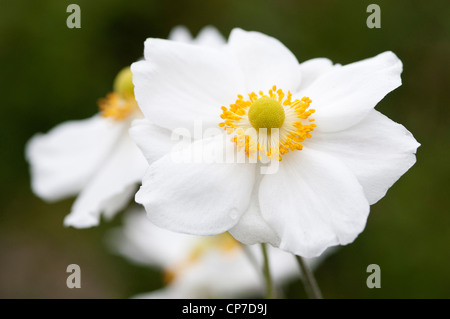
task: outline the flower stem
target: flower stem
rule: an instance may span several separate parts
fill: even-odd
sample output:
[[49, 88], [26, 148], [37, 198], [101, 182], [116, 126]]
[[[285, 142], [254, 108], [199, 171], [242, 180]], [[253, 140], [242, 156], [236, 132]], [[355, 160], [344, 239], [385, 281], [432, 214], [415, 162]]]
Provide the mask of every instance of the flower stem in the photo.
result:
[[264, 266], [263, 271], [266, 284], [266, 299], [272, 299], [274, 298], [273, 293], [273, 286], [270, 271], [269, 261], [267, 252], [266, 245], [265, 243], [261, 243], [262, 252], [263, 254]]
[[298, 263], [303, 276], [302, 278], [304, 283], [305, 289], [310, 299], [323, 299], [320, 289], [316, 281], [312, 272], [301, 256], [295, 256]]

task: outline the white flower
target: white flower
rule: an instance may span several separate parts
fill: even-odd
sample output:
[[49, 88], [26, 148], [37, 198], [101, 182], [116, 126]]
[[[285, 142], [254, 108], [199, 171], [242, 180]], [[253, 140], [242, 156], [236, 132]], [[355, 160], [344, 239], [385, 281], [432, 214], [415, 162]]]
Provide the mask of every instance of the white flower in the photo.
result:
[[[299, 64], [294, 55], [278, 40], [260, 33], [233, 29], [226, 46], [218, 49], [201, 47], [159, 39], [148, 39], [145, 43], [144, 60], [134, 63], [132, 67], [136, 98], [144, 116], [155, 124], [145, 120], [135, 121], [130, 133], [148, 159], [153, 155], [152, 143], [170, 144], [169, 135], [152, 135], [152, 131], [164, 129], [170, 132], [182, 128], [195, 137], [194, 124], [201, 121], [203, 129], [224, 127], [223, 134], [197, 139], [190, 147], [189, 152], [173, 152], [152, 163], [135, 200], [144, 205], [149, 217], [156, 225], [175, 231], [199, 235], [211, 235], [228, 231], [237, 239], [246, 244], [265, 242], [305, 257], [319, 256], [328, 246], [350, 244], [365, 227], [370, 205], [382, 198], [395, 181], [415, 163], [415, 153], [419, 144], [403, 126], [394, 122], [373, 108], [388, 93], [401, 85], [402, 62], [391, 52], [385, 52], [374, 57], [343, 66], [336, 65], [324, 58], [310, 60]], [[217, 163], [209, 160], [218, 154], [238, 150], [258, 159], [258, 163]], [[261, 175], [259, 168], [267, 157], [280, 165], [276, 174]], [[279, 128], [280, 140], [274, 140], [268, 131], [256, 133], [253, 127]], [[191, 157], [207, 159], [199, 163]]]
[[[117, 89], [99, 102], [101, 112], [86, 120], [71, 121], [63, 123], [54, 128], [48, 134], [37, 134], [28, 143], [26, 149], [26, 155], [31, 167], [32, 189], [38, 196], [48, 201], [53, 201], [78, 194], [70, 213], [65, 219], [65, 225], [83, 228], [99, 225], [101, 212], [107, 218], [112, 216], [127, 205], [148, 165], [130, 137], [128, 131], [132, 120], [141, 116], [134, 99], [132, 83], [130, 89], [121, 90]], [[129, 68], [122, 71], [117, 78], [130, 83]]]
[[[260, 245], [245, 247], [227, 233], [214, 236], [196, 236], [177, 233], [160, 228], [151, 223], [146, 217], [143, 208], [125, 213], [124, 226], [110, 233], [109, 245], [114, 251], [128, 258], [135, 263], [163, 270], [166, 287], [147, 293], [143, 293], [133, 298], [230, 298], [260, 296], [264, 290], [264, 280], [262, 276], [262, 254]], [[274, 283], [278, 288], [290, 280], [300, 277], [300, 271], [294, 257], [290, 254], [278, 249], [268, 246], [269, 263]], [[323, 257], [306, 260], [310, 267], [316, 267]]]
[[[77, 195], [70, 213], [65, 219], [65, 225], [83, 228], [98, 225], [101, 213], [108, 219], [126, 206], [134, 195], [148, 165], [141, 153], [129, 136], [128, 131], [133, 120], [142, 116], [135, 102], [130, 69], [126, 68], [118, 74], [114, 84], [114, 92], [109, 94], [106, 98], [99, 101], [100, 113], [88, 119], [62, 123], [46, 134], [36, 134], [26, 145], [26, 155], [31, 167], [32, 188], [35, 194], [47, 201], [54, 201], [67, 197]], [[215, 47], [226, 42], [216, 29], [208, 26], [201, 31], [196, 39], [192, 39], [187, 29], [180, 26], [173, 29], [169, 37], [174, 40]], [[169, 149], [162, 148], [163, 155]]]

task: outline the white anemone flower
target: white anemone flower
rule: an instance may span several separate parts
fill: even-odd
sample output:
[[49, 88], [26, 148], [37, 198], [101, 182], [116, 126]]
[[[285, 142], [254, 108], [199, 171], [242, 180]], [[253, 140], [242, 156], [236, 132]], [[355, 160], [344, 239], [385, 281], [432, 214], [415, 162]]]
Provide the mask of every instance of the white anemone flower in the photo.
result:
[[[77, 195], [70, 213], [64, 220], [64, 225], [80, 228], [85, 228], [98, 225], [102, 214], [106, 218], [110, 218], [125, 207], [133, 197], [148, 165], [144, 157], [128, 134], [132, 120], [143, 117], [134, 98], [132, 78], [129, 66], [120, 72], [114, 82], [114, 91], [99, 101], [100, 112], [88, 119], [62, 123], [45, 134], [35, 134], [26, 145], [26, 157], [30, 164], [32, 191], [43, 199], [50, 202]], [[187, 42], [212, 47], [217, 47], [226, 42], [216, 29], [210, 26], [203, 28], [195, 40], [185, 27], [178, 26], [171, 31], [169, 38], [176, 41]]]
[[[388, 93], [401, 85], [402, 63], [393, 52], [384, 52], [374, 57], [346, 65], [335, 65], [324, 57], [299, 63], [293, 54], [278, 40], [260, 33], [233, 29], [226, 46], [216, 49], [152, 38], [145, 41], [144, 59], [131, 65], [136, 99], [146, 119], [135, 121], [130, 133], [148, 159], [152, 158], [154, 143], [171, 143], [170, 133], [184, 134], [196, 137], [186, 150], [174, 150], [151, 164], [136, 195], [136, 201], [144, 205], [151, 221], [163, 228], [196, 235], [212, 235], [228, 231], [237, 239], [246, 244], [265, 242], [303, 257], [319, 256], [327, 247], [350, 244], [363, 231], [368, 217], [370, 206], [382, 198], [388, 190], [416, 161], [415, 152], [419, 145], [409, 131], [373, 108]], [[230, 153], [248, 161], [219, 161], [217, 155]], [[278, 169], [273, 174], [261, 173], [268, 161]], [[198, 122], [203, 126], [204, 134], [198, 134]], [[153, 133], [167, 130], [167, 135]], [[222, 133], [215, 134], [219, 126]]]
[[[154, 291], [137, 295], [132, 298], [172, 299], [237, 298], [261, 296], [265, 285], [262, 272], [263, 258], [260, 245], [246, 247], [232, 237], [229, 233], [225, 233], [213, 236], [199, 236], [177, 233], [157, 227], [146, 218], [144, 208], [126, 211], [123, 227], [113, 230], [108, 239], [108, 243], [113, 251], [127, 258], [134, 263], [163, 271], [164, 287]], [[268, 251], [270, 268], [274, 284], [278, 288], [301, 275], [295, 259], [291, 254], [269, 246]], [[322, 260], [322, 257], [305, 260], [312, 269], [316, 268]], [[283, 292], [279, 291], [277, 296], [281, 297]]]

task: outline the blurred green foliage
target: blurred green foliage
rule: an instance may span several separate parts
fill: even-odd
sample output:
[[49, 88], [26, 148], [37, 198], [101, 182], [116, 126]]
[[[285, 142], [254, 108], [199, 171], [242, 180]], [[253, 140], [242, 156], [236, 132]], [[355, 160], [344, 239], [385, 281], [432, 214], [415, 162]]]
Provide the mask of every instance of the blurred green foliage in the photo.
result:
[[[418, 151], [416, 165], [390, 189], [386, 197], [372, 207], [366, 229], [353, 244], [343, 247], [323, 263], [317, 271], [317, 279], [326, 298], [450, 298], [450, 216], [449, 208], [450, 106], [450, 1], [296, 1], [292, 0], [126, 1], [113, 0], [103, 1], [2, 0], [0, 14], [1, 105], [0, 212], [0, 298], [124, 298], [159, 287], [161, 283], [158, 271], [132, 265], [126, 260], [112, 254], [105, 247], [105, 235], [110, 228], [120, 225], [120, 216], [98, 228], [79, 230], [63, 227], [62, 222], [72, 203], [72, 198], [50, 205], [32, 195], [27, 164], [24, 158], [24, 145], [34, 133], [43, 132], [64, 121], [89, 117], [97, 111], [96, 101], [110, 91], [115, 74], [123, 67], [140, 58], [143, 52], [143, 42], [148, 37], [166, 37], [173, 26], [184, 24], [195, 34], [206, 24], [215, 25], [226, 37], [234, 26], [263, 32], [281, 40], [301, 61], [316, 57], [327, 57], [337, 63], [344, 64], [370, 57], [387, 50], [395, 52], [404, 63], [403, 85], [385, 98], [376, 108], [384, 114], [407, 127], [422, 145]], [[66, 268], [72, 262], [82, 266], [83, 288], [71, 290], [66, 287]], [[366, 267], [372, 263], [381, 265], [381, 289], [367, 289], [366, 284]], [[375, 2], [381, 6], [381, 29], [370, 29], [366, 27], [367, 5]], [[66, 8], [71, 2], [81, 6], [81, 29], [68, 29]], [[299, 283], [288, 285], [289, 297], [305, 296]]]

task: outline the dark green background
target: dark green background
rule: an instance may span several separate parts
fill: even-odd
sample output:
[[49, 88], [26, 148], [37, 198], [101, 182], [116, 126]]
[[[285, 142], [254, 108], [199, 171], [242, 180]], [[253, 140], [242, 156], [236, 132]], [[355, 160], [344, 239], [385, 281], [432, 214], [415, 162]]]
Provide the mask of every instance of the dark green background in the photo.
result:
[[[0, 298], [124, 298], [159, 287], [161, 283], [158, 272], [134, 266], [123, 259], [108, 252], [104, 245], [106, 231], [120, 224], [120, 217], [95, 229], [79, 230], [62, 227], [63, 218], [69, 211], [73, 198], [49, 205], [31, 194], [28, 167], [24, 159], [24, 144], [34, 133], [47, 131], [63, 121], [91, 117], [97, 110], [96, 100], [110, 91], [115, 74], [122, 68], [140, 57], [146, 37], [166, 37], [173, 26], [184, 23], [195, 35], [205, 24], [215, 25], [226, 37], [234, 26], [263, 32], [281, 40], [301, 61], [316, 57], [327, 57], [335, 62], [344, 64], [370, 57], [387, 50], [395, 52], [404, 63], [403, 85], [385, 98], [376, 108], [384, 114], [407, 127], [422, 145], [419, 149], [415, 166], [390, 189], [386, 197], [372, 207], [366, 229], [355, 241], [327, 259], [317, 271], [317, 279], [326, 298], [450, 298], [450, 216], [449, 212], [450, 102], [450, 3], [446, 1], [295, 1], [282, 0], [262, 1], [117, 1], [52, 1], [1, 1], [0, 24], [1, 97], [0, 216]], [[82, 271], [82, 288], [70, 290], [66, 286], [66, 266], [72, 263], [80, 264]], [[367, 289], [366, 284], [366, 266], [374, 262], [381, 267], [381, 289]], [[71, 2], [81, 6], [81, 29], [67, 29], [66, 24], [66, 8]], [[367, 5], [374, 2], [381, 6], [381, 29], [370, 29], [366, 27]], [[297, 281], [288, 287], [290, 297], [305, 296]]]

